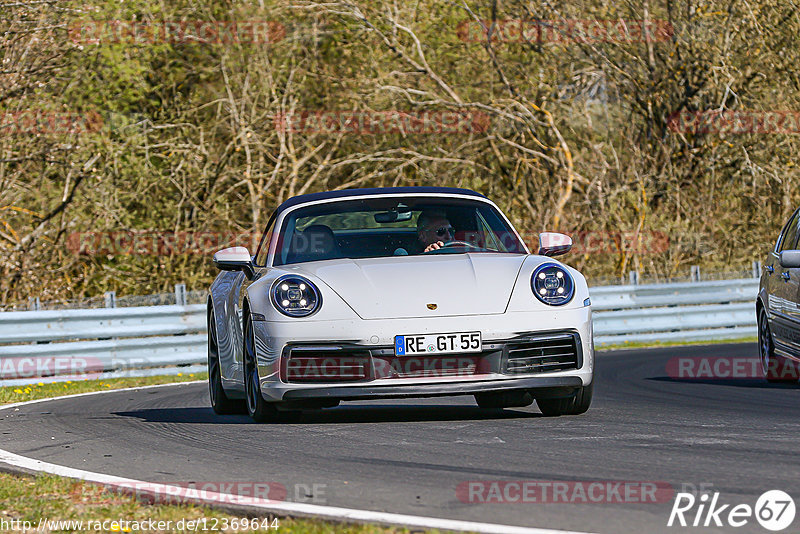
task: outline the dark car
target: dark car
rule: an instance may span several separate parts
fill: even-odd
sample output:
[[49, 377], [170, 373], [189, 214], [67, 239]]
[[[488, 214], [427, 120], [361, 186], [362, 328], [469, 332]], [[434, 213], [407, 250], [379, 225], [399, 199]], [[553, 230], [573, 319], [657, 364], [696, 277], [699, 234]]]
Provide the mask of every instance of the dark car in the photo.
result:
[[765, 377], [769, 382], [797, 382], [800, 370], [800, 252], [798, 242], [800, 235], [800, 209], [795, 211], [782, 230], [773, 249], [766, 258], [760, 284], [759, 292], [756, 304], [760, 356]]

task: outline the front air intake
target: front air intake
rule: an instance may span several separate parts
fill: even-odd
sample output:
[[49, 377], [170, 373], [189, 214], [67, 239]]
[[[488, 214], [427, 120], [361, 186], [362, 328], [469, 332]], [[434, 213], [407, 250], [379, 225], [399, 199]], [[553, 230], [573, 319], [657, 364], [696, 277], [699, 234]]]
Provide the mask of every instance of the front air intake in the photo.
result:
[[282, 375], [285, 382], [297, 383], [342, 382], [362, 381], [371, 378], [372, 365], [369, 351], [347, 350], [328, 351], [324, 350], [319, 351], [295, 348], [289, 350], [284, 360]]
[[576, 333], [565, 333], [542, 336], [533, 336], [518, 339], [508, 342], [505, 366], [505, 374], [529, 374], [576, 369], [580, 367], [580, 336]]

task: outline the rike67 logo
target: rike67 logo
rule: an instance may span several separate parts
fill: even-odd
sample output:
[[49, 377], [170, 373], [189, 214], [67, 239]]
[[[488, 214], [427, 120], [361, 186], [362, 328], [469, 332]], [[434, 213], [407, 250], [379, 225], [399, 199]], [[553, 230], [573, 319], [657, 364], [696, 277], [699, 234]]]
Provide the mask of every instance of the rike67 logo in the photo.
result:
[[754, 506], [745, 503], [734, 505], [721, 503], [719, 491], [712, 494], [705, 493], [697, 497], [691, 493], [677, 493], [668, 521], [666, 526], [697, 527], [721, 527], [725, 526], [737, 528], [747, 525], [753, 518], [764, 528], [771, 531], [781, 531], [789, 527], [794, 520], [796, 512], [795, 504], [791, 496], [780, 490], [770, 490], [760, 495]]

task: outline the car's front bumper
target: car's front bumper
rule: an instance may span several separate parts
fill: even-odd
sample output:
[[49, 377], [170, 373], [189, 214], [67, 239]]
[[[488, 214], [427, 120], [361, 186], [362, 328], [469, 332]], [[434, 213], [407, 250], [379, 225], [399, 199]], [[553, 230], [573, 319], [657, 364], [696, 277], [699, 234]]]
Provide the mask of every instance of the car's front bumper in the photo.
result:
[[537, 376], [535, 377], [515, 378], [495, 380], [474, 380], [458, 382], [441, 382], [422, 384], [387, 385], [376, 383], [365, 385], [343, 385], [307, 388], [289, 390], [284, 393], [283, 400], [335, 399], [340, 400], [362, 400], [382, 398], [397, 398], [449, 396], [513, 390], [525, 390], [534, 392], [535, 396], [555, 397], [568, 395], [584, 384], [579, 376]]
[[[528, 390], [541, 397], [567, 394], [592, 382], [594, 357], [590, 306], [565, 310], [556, 308], [551, 312], [526, 312], [484, 316], [468, 316], [390, 320], [307, 322], [301, 323], [254, 321], [262, 396], [269, 401], [310, 400], [314, 399], [341, 400], [459, 395], [508, 390]], [[473, 372], [449, 374], [434, 372], [424, 376], [390, 374], [382, 376], [375, 375], [376, 362], [393, 368], [396, 362], [409, 363], [409, 358], [392, 360], [394, 336], [430, 333], [481, 331], [484, 351], [477, 355], [452, 355], [440, 357], [457, 360], [479, 357]], [[357, 350], [368, 355], [372, 368], [370, 376], [354, 381], [299, 382], [287, 379], [286, 359], [292, 347], [319, 347], [331, 352]], [[508, 348], [523, 339], [564, 335], [573, 334], [577, 342], [575, 366], [551, 371], [540, 368], [534, 373], [509, 371]]]

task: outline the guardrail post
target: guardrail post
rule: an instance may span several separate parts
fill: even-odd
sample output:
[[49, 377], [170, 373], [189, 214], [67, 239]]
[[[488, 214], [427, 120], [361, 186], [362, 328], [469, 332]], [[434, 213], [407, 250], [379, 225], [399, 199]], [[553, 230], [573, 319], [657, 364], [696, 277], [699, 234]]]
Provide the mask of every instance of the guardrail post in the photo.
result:
[[756, 260], [752, 262], [752, 270], [753, 278], [755, 278], [760, 279], [762, 274], [762, 266], [760, 261]]
[[115, 291], [109, 291], [104, 293], [105, 303], [105, 308], [116, 308], [116, 295]]
[[186, 290], [186, 284], [175, 284], [174, 288], [175, 290], [175, 295], [176, 305], [183, 306], [187, 305]]
[[631, 285], [638, 285], [639, 283], [639, 275], [638, 271], [630, 271], [629, 274], [629, 280]]
[[701, 280], [700, 267], [696, 265], [692, 265], [694, 266], [691, 266], [691, 281], [694, 282], [698, 282]]
[[39, 311], [41, 306], [39, 297], [30, 297], [28, 300], [29, 304], [28, 305], [28, 309], [31, 311]]

